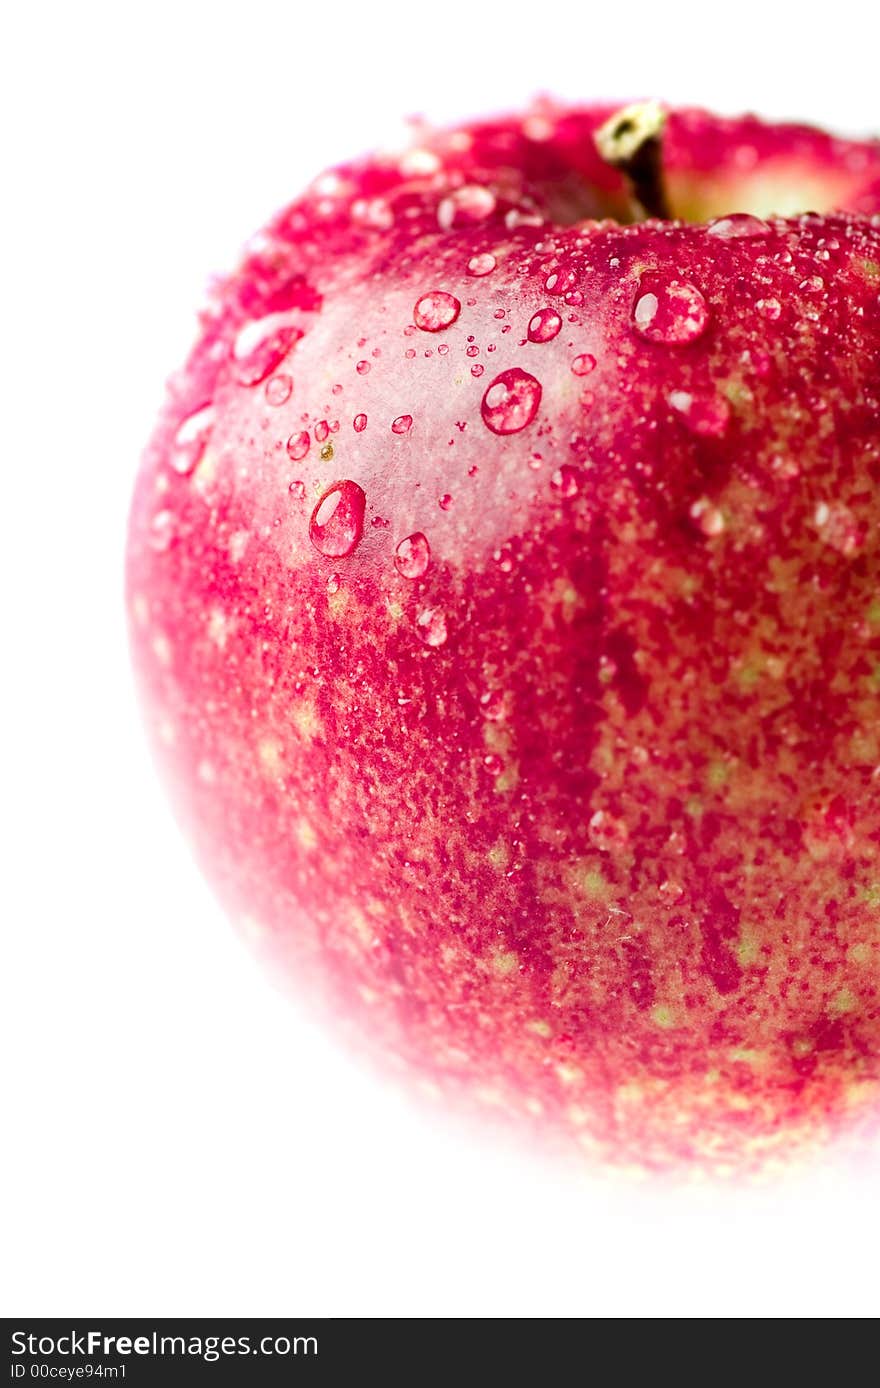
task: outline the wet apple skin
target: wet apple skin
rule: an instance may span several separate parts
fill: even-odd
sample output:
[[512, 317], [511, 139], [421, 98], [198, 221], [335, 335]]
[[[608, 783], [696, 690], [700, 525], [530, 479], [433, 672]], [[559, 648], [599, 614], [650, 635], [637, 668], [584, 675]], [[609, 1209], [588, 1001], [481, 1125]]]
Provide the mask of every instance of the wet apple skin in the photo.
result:
[[[694, 188], [712, 149], [711, 180], [738, 192], [748, 159], [810, 174], [850, 211], [725, 226], [552, 221], [576, 205], [579, 217], [625, 211], [622, 183], [593, 153], [590, 135], [607, 110], [541, 112], [429, 137], [407, 157], [345, 165], [278, 216], [212, 296], [190, 361], [175, 378], [139, 475], [131, 516], [127, 580], [133, 654], [150, 733], [181, 820], [224, 904], [303, 996], [333, 1016], [355, 1045], [410, 1073], [421, 1087], [528, 1123], [598, 1158], [647, 1165], [758, 1163], [804, 1146], [873, 1110], [880, 1076], [880, 599], [877, 595], [880, 431], [880, 151], [811, 132], [685, 112], [669, 117], [666, 152], [671, 187]], [[355, 506], [330, 540], [317, 512], [341, 483]]]

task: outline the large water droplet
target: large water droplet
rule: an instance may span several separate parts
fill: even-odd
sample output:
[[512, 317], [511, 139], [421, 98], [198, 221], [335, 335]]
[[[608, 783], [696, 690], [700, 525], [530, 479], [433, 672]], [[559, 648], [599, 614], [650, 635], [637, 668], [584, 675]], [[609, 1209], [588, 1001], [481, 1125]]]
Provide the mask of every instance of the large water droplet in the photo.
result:
[[215, 408], [211, 405], [207, 405], [190, 414], [182, 423], [178, 429], [174, 439], [174, 445], [169, 457], [169, 463], [172, 469], [182, 476], [188, 476], [194, 471], [202, 457], [209, 438], [215, 417]]
[[325, 492], [313, 511], [309, 525], [309, 538], [318, 552], [327, 557], [346, 557], [352, 554], [362, 537], [366, 500], [365, 493], [357, 483], [349, 480], [343, 480], [336, 483]]
[[481, 253], [471, 257], [467, 264], [467, 274], [473, 277], [480, 277], [490, 274], [496, 267], [496, 257], [490, 253]]
[[476, 185], [465, 185], [443, 198], [438, 207], [437, 218], [441, 229], [446, 230], [459, 226], [466, 226], [484, 221], [494, 212], [496, 205], [496, 198], [489, 189]]
[[416, 620], [417, 631], [424, 644], [430, 647], [440, 647], [446, 642], [448, 634], [445, 616], [440, 610], [427, 608], [420, 613]]
[[702, 293], [691, 282], [649, 275], [642, 278], [632, 312], [632, 319], [635, 330], [646, 339], [672, 346], [687, 345], [697, 340], [706, 330], [709, 320], [709, 311]]
[[288, 455], [292, 461], [300, 461], [305, 457], [309, 450], [310, 444], [310, 437], [308, 431], [303, 431], [292, 435], [288, 438], [286, 446]]
[[275, 313], [247, 324], [238, 332], [233, 349], [233, 363], [236, 376], [241, 384], [251, 386], [260, 383], [278, 367], [298, 340], [303, 336], [302, 331], [292, 323], [288, 313]]
[[461, 302], [452, 295], [442, 290], [433, 290], [420, 297], [413, 310], [413, 320], [416, 326], [423, 331], [433, 333], [438, 332], [452, 325], [458, 317], [461, 309]]
[[571, 372], [577, 376], [585, 376], [591, 373], [594, 369], [596, 365], [596, 359], [592, 354], [584, 353], [577, 356], [571, 361]]
[[406, 579], [415, 580], [423, 576], [429, 565], [431, 552], [428, 540], [422, 532], [417, 532], [400, 541], [396, 549], [394, 561], [398, 573]]
[[561, 316], [553, 309], [545, 307], [535, 313], [529, 323], [527, 333], [528, 339], [535, 343], [546, 343], [557, 336], [562, 326]]
[[767, 223], [748, 213], [738, 213], [716, 219], [709, 223], [706, 229], [707, 234], [723, 240], [752, 238], [769, 234], [771, 230]]
[[495, 434], [506, 435], [522, 431], [534, 418], [541, 401], [542, 387], [535, 377], [517, 366], [503, 372], [495, 378], [485, 391], [481, 404], [481, 412], [484, 424]]

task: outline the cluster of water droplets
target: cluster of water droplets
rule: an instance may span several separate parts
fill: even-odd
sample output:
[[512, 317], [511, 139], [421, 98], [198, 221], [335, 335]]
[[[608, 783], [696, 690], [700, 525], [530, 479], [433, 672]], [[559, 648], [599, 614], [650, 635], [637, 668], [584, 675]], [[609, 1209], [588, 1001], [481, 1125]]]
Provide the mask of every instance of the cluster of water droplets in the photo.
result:
[[[662, 271], [648, 271], [639, 277], [631, 301], [629, 329], [640, 339], [674, 349], [694, 344], [706, 333], [712, 314], [701, 289], [687, 278]], [[285, 404], [294, 393], [294, 377], [280, 367], [303, 333], [287, 313], [269, 315], [240, 329], [230, 357], [235, 378], [247, 387], [263, 383], [264, 400], [273, 408]], [[353, 555], [363, 536], [367, 497], [358, 483], [344, 478], [325, 490], [311, 513], [307, 534], [316, 551], [326, 558], [343, 559]], [[542, 402], [543, 386], [533, 373], [515, 365], [495, 374], [481, 395], [480, 418], [487, 431], [501, 437], [518, 434], [533, 422]], [[732, 411], [724, 396], [682, 388], [667, 393], [668, 406], [685, 427], [698, 438], [720, 438], [728, 429]], [[169, 458], [170, 469], [185, 477], [194, 471], [204, 453], [214, 422], [214, 406], [206, 405], [193, 412], [178, 429]], [[464, 185], [442, 199], [437, 214], [441, 229], [477, 225], [488, 220], [497, 207], [494, 193], [477, 185]], [[463, 312], [462, 300], [444, 288], [429, 288], [415, 300], [407, 334], [437, 334], [454, 327]], [[398, 542], [392, 560], [399, 577], [415, 582], [425, 576], [432, 559], [428, 538], [418, 530]], [[704, 234], [721, 242], [767, 237], [773, 228], [751, 214], [734, 214], [709, 222]], [[285, 446], [292, 462], [305, 460], [314, 438], [324, 462], [334, 457], [331, 434], [339, 425], [325, 420], [290, 434]], [[574, 309], [584, 303], [580, 272], [572, 262], [561, 262], [547, 274], [543, 282], [546, 294]], [[521, 341], [539, 345], [553, 342], [562, 331], [564, 311], [548, 305], [534, 310]], [[427, 647], [439, 647], [447, 641], [446, 617], [438, 608], [423, 608], [416, 620], [416, 632]], [[158, 552], [171, 547], [177, 535], [174, 513], [165, 508], [153, 517], [149, 542]], [[551, 471], [550, 486], [562, 500], [576, 496], [583, 476], [578, 468], [564, 463]], [[721, 512], [704, 497], [691, 508], [691, 518], [707, 536], [720, 533], [725, 524]], [[485, 278], [497, 269], [498, 254], [485, 249], [466, 260], [461, 268], [471, 280]], [[357, 218], [366, 225], [387, 226], [387, 206], [379, 199], [357, 205]], [[821, 527], [829, 544], [850, 544], [849, 531], [837, 515]], [[588, 377], [597, 367], [593, 354], [577, 351], [568, 361], [573, 376]], [[754, 302], [761, 317], [773, 322], [783, 312], [779, 300], [768, 293]], [[404, 412], [383, 426], [400, 439], [410, 434], [414, 416]], [[820, 275], [805, 277], [798, 286], [804, 295], [821, 296], [826, 285]], [[503, 573], [513, 571], [513, 552], [504, 546], [493, 557]], [[290, 493], [298, 502], [306, 499], [306, 484], [299, 477], [289, 484]], [[357, 412], [350, 423], [355, 435], [368, 428], [367, 413]], [[354, 365], [358, 376], [364, 379], [373, 367], [365, 354]], [[327, 592], [336, 593], [342, 581], [339, 572], [327, 579]], [[472, 360], [481, 350], [470, 335], [464, 352]], [[447, 492], [437, 499], [441, 511], [452, 508], [453, 497]], [[484, 365], [476, 361], [469, 368], [475, 379], [485, 375]], [[449, 354], [448, 343], [434, 348], [440, 357]], [[540, 468], [542, 455], [535, 453], [529, 466]], [[507, 311], [500, 306], [493, 315], [502, 321]], [[415, 358], [416, 348], [407, 348], [406, 357]], [[375, 518], [371, 524], [387, 526], [388, 522]]]

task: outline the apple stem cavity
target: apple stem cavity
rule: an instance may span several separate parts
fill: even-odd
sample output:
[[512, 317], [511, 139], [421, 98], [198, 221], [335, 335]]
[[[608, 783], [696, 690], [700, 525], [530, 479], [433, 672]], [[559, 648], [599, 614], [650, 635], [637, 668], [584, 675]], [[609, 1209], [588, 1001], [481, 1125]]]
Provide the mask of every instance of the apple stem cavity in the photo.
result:
[[633, 206], [634, 220], [669, 219], [670, 213], [664, 187], [662, 163], [662, 136], [667, 116], [657, 102], [649, 101], [628, 106], [617, 112], [594, 133], [594, 141], [601, 158], [607, 163], [620, 171], [627, 182]]

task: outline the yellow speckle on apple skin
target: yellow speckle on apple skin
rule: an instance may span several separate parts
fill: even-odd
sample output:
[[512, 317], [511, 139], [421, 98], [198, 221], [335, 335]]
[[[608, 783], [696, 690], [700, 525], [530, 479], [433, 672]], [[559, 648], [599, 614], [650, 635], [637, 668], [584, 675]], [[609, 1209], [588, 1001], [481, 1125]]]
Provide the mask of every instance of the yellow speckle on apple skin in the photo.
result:
[[553, 1035], [551, 1026], [545, 1020], [538, 1019], [526, 1023], [526, 1030], [538, 1036], [543, 1039], [548, 1039]]
[[736, 957], [741, 967], [746, 968], [754, 964], [758, 958], [760, 946], [757, 936], [750, 929], [744, 929], [735, 948]]
[[520, 963], [518, 955], [513, 951], [498, 950], [492, 955], [491, 962], [492, 971], [499, 977], [506, 977], [516, 972]]
[[305, 819], [301, 819], [297, 824], [296, 833], [297, 840], [302, 848], [308, 851], [312, 851], [317, 847], [318, 839], [314, 829], [310, 823]]
[[564, 1063], [560, 1063], [555, 1068], [555, 1073], [562, 1084], [567, 1085], [575, 1085], [583, 1076], [583, 1071], [578, 1067]]
[[655, 1026], [663, 1030], [669, 1030], [674, 1028], [676, 1024], [674, 1013], [670, 1007], [664, 1004], [658, 1004], [651, 1009], [651, 1018]]
[[486, 856], [489, 862], [495, 871], [502, 874], [506, 869], [510, 860], [510, 852], [507, 844], [502, 840], [498, 840], [488, 851]]
[[830, 1016], [838, 1017], [855, 1011], [858, 1005], [858, 1000], [849, 988], [843, 988], [837, 992], [828, 1004], [827, 1011]]
[[295, 705], [291, 712], [291, 721], [302, 739], [306, 741], [313, 741], [320, 727], [320, 720], [314, 706], [306, 700]]

